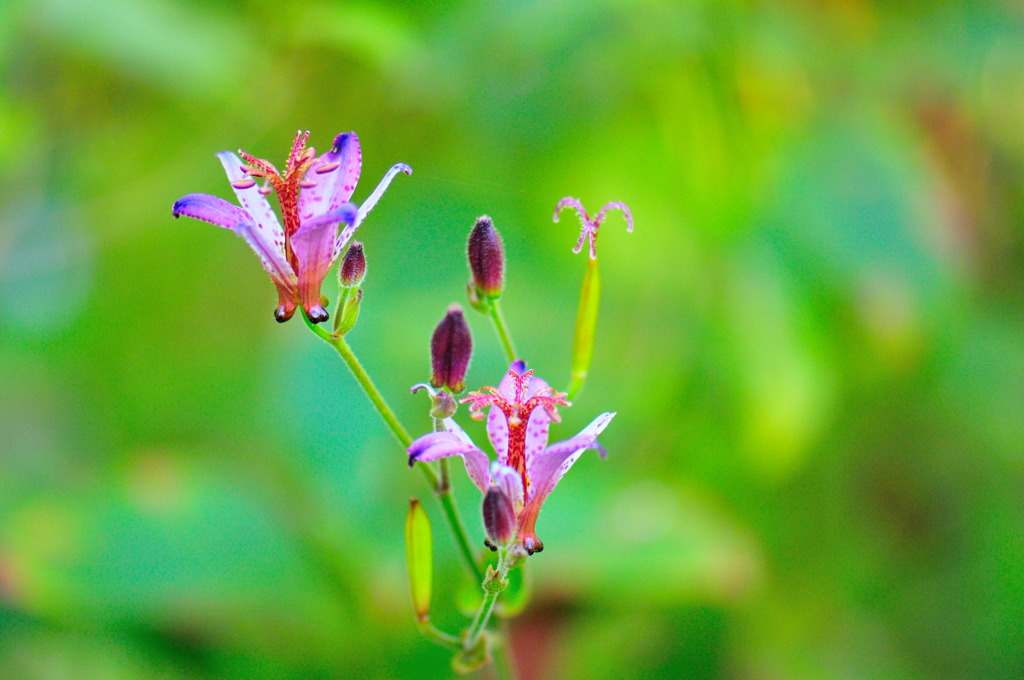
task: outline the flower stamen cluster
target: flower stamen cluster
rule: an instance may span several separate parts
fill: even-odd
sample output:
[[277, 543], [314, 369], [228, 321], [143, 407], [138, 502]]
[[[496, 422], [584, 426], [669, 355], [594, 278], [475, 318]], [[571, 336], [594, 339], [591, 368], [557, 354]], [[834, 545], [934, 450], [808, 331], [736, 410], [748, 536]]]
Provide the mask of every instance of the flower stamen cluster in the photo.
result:
[[496, 387], [487, 386], [476, 392], [472, 392], [460, 402], [470, 405], [470, 415], [475, 419], [484, 419], [484, 408], [493, 407], [499, 410], [505, 417], [508, 432], [506, 464], [516, 470], [521, 476], [524, 492], [529, 494], [529, 477], [526, 465], [526, 428], [534, 409], [540, 406], [544, 408], [551, 422], [561, 422], [556, 406], [572, 406], [566, 399], [566, 395], [546, 386], [539, 389], [531, 397], [527, 398], [530, 379], [534, 374], [534, 370], [528, 370], [521, 375], [511, 370], [506, 374], [512, 381], [513, 398], [508, 401]]
[[549, 424], [559, 420], [557, 406], [570, 406], [565, 394], [550, 388], [547, 383], [526, 369], [524, 362], [515, 361], [498, 387], [484, 387], [461, 401], [470, 405], [471, 415], [482, 419], [487, 408], [487, 433], [498, 459], [493, 462], [450, 417], [444, 420], [444, 431], [427, 434], [416, 440], [408, 449], [410, 465], [418, 461], [426, 462], [450, 456], [459, 456], [464, 460], [469, 477], [483, 494], [491, 494], [489, 509], [492, 519], [503, 514], [494, 510], [505, 505], [493, 496], [498, 493], [506, 497], [513, 508], [515, 520], [515, 542], [523, 553], [530, 554], [543, 550], [543, 544], [536, 536], [535, 526], [542, 504], [564, 474], [586, 450], [594, 449], [604, 455], [603, 449], [597, 442], [597, 438], [614, 416], [614, 412], [601, 414], [577, 435], [564, 441], [548, 445]]
[[585, 242], [589, 241], [589, 254], [591, 261], [597, 258], [596, 246], [599, 230], [609, 211], [615, 209], [622, 210], [627, 224], [627, 232], [633, 232], [633, 222], [632, 215], [627, 205], [621, 202], [611, 202], [605, 205], [592, 218], [578, 199], [571, 197], [564, 197], [557, 205], [553, 217], [553, 222], [558, 222], [561, 211], [566, 208], [571, 207], [576, 210], [581, 224], [581, 232], [573, 252], [578, 254], [582, 249]]
[[[256, 253], [278, 290], [279, 304], [274, 317], [281, 322], [289, 320], [300, 304], [310, 320], [317, 324], [329, 318], [320, 290], [327, 272], [342, 253], [358, 227], [398, 172], [412, 173], [406, 164], [395, 164], [363, 204], [358, 207], [350, 201], [361, 171], [361, 151], [358, 139], [354, 132], [339, 134], [328, 152], [317, 158], [315, 148], [305, 146], [310, 133], [300, 131], [295, 138], [283, 174], [270, 162], [243, 151], [237, 155], [226, 151], [218, 154], [241, 208], [209, 194], [189, 194], [178, 200], [173, 207], [174, 217], [189, 216], [232, 230], [244, 238]], [[281, 210], [282, 225], [266, 198], [271, 192], [276, 194]]]

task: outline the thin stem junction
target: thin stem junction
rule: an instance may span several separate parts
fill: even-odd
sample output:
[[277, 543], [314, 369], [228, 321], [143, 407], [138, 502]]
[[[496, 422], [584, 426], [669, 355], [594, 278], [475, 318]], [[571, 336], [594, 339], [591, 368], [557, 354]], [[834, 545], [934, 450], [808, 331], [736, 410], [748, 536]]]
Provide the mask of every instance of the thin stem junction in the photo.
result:
[[[407, 449], [412, 443], [412, 439], [400, 422], [344, 338], [330, 333], [313, 323], [303, 314], [303, 318], [311, 330], [319, 337], [334, 348], [344, 361], [371, 402], [403, 448]], [[463, 559], [472, 576], [479, 581], [483, 580], [484, 574], [473, 553], [466, 529], [462, 522], [448, 483], [441, 478], [432, 466], [422, 463], [415, 466], [422, 470], [425, 477], [439, 500], [448, 525], [456, 541]]]

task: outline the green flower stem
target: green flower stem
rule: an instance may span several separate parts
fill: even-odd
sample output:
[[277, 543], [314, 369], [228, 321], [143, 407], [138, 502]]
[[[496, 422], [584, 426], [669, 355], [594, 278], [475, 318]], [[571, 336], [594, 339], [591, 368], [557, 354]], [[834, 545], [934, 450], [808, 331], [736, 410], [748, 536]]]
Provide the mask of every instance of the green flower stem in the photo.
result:
[[588, 375], [593, 355], [600, 300], [601, 286], [597, 259], [589, 259], [588, 268], [582, 284], [575, 328], [571, 367], [571, 381], [566, 391], [568, 400], [574, 399], [583, 385]]
[[[452, 529], [460, 553], [473, 579], [479, 582], [483, 580], [484, 575], [479, 562], [474, 555], [473, 549], [469, 541], [467, 532], [460, 516], [452, 494], [449, 471], [449, 462], [447, 458], [441, 458], [438, 462], [440, 473], [440, 480], [436, 487], [436, 492], [447, 520]], [[443, 419], [434, 418], [434, 431], [443, 431]]]
[[[333, 335], [310, 321], [303, 312], [303, 318], [310, 329], [323, 340], [334, 348], [345, 362], [369, 399], [405, 450], [412, 444], [412, 438], [401, 424], [343, 337]], [[444, 484], [432, 466], [425, 464], [415, 466], [420, 468], [441, 504], [446, 520], [469, 570], [475, 579], [483, 581], [483, 573], [479, 564], [474, 557], [466, 530], [459, 516], [449, 484]]]
[[[461, 520], [452, 494], [450, 485], [445, 485], [438, 488], [437, 494], [447, 521], [451, 528], [464, 562], [475, 580], [482, 581], [484, 576], [479, 563], [475, 557], [464, 525]], [[445, 478], [447, 475], [447, 460], [443, 459], [440, 462]]]
[[453, 650], [461, 650], [461, 641], [458, 637], [445, 633], [434, 626], [429, 620], [417, 622], [419, 630], [424, 637], [434, 643]]
[[[310, 329], [319, 337], [334, 348], [344, 361], [362, 388], [364, 392], [403, 448], [407, 448], [411, 445], [413, 440], [401, 424], [343, 337], [333, 335], [310, 321], [303, 312], [303, 318]], [[426, 465], [419, 465], [433, 488], [437, 489], [439, 481], [437, 474], [432, 468]]]
[[487, 591], [485, 595], [480, 607], [468, 632], [466, 638], [464, 645], [467, 650], [472, 648], [478, 640], [490, 618], [492, 612], [500, 593]]
[[489, 312], [502, 345], [510, 364], [518, 358], [508, 328], [501, 310], [499, 300], [494, 298], [489, 305]]
[[508, 586], [507, 574], [508, 568], [506, 561], [506, 551], [503, 547], [498, 552], [498, 558], [496, 568], [489, 568], [487, 575], [482, 584], [485, 595], [479, 609], [466, 635], [463, 648], [468, 651], [476, 644], [487, 625], [499, 596]]

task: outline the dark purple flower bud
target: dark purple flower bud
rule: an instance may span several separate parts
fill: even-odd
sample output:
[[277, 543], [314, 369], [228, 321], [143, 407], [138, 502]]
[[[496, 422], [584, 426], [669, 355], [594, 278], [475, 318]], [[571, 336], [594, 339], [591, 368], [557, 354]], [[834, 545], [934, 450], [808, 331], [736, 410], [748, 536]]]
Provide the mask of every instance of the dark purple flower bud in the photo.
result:
[[347, 288], [355, 287], [360, 285], [365, 277], [366, 267], [366, 262], [362, 242], [353, 242], [350, 246], [342, 262], [339, 272], [339, 277], [341, 286]]
[[489, 544], [495, 546], [505, 546], [511, 542], [515, 533], [516, 525], [515, 512], [511, 501], [498, 485], [491, 485], [485, 494], [482, 507], [484, 524]]
[[468, 243], [468, 258], [476, 290], [481, 297], [496, 298], [500, 296], [504, 281], [504, 251], [502, 241], [490, 218], [482, 215], [477, 221], [471, 232]]
[[457, 304], [453, 304], [442, 321], [437, 326], [432, 337], [431, 346], [431, 353], [433, 373], [430, 384], [436, 388], [447, 387], [455, 393], [461, 392], [465, 387], [465, 377], [472, 351], [472, 343], [469, 329], [461, 308]]

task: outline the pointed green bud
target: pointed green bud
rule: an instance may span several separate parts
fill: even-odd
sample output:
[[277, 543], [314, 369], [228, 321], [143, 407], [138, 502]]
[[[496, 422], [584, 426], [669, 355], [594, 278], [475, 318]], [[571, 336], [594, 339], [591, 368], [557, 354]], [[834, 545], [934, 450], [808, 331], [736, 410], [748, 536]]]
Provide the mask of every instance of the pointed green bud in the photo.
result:
[[569, 400], [575, 397], [585, 381], [592, 360], [600, 298], [600, 280], [597, 259], [588, 259], [588, 268], [583, 281], [577, 315], [571, 365], [571, 379], [567, 392]]
[[504, 282], [504, 250], [501, 238], [489, 217], [485, 215], [478, 218], [469, 237], [467, 249], [473, 284], [478, 298], [485, 299], [498, 298], [501, 294]]
[[435, 329], [431, 342], [432, 375], [430, 383], [436, 388], [448, 387], [454, 394], [465, 390], [465, 378], [472, 352], [472, 342], [469, 329], [460, 306], [454, 303], [449, 308], [445, 316]]
[[418, 621], [423, 622], [429, 620], [429, 615], [432, 585], [432, 535], [429, 520], [417, 498], [410, 501], [410, 508], [407, 515], [405, 528], [407, 567], [414, 610]]
[[339, 269], [339, 283], [344, 288], [351, 288], [359, 286], [362, 282], [365, 276], [366, 270], [366, 261], [362, 242], [353, 242], [346, 253]]

